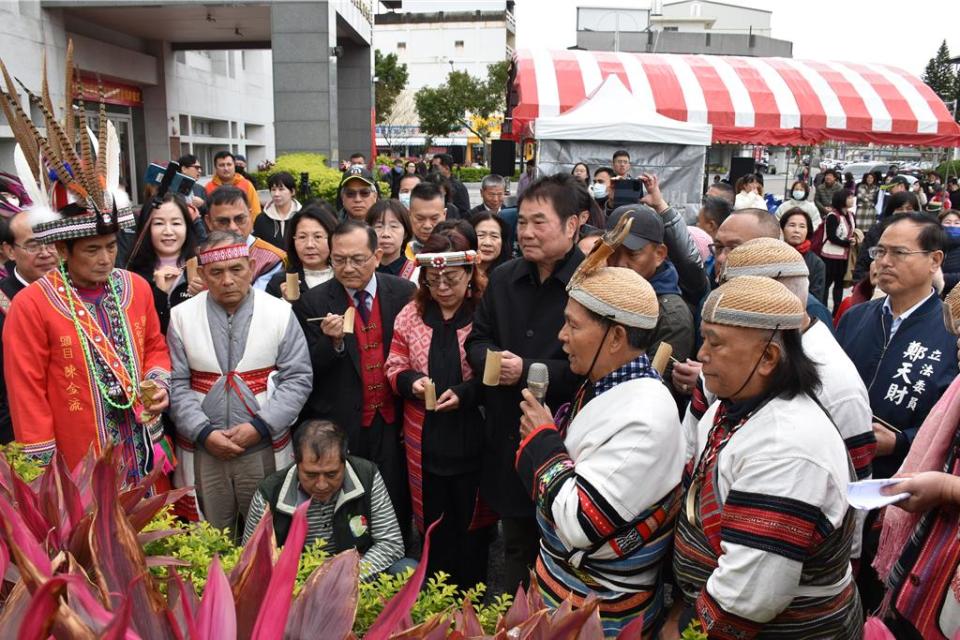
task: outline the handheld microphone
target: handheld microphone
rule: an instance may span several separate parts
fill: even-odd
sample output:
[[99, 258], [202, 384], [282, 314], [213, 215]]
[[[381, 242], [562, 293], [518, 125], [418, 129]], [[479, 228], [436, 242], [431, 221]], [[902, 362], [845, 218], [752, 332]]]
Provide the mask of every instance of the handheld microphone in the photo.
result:
[[527, 388], [540, 404], [544, 405], [549, 382], [549, 375], [547, 366], [542, 363], [532, 363], [528, 369], [527, 384]]

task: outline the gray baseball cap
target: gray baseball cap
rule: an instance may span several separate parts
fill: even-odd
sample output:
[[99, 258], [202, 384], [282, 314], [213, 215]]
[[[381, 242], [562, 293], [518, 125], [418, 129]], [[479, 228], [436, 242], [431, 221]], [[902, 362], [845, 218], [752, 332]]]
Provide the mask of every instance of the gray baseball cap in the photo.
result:
[[632, 251], [640, 250], [651, 243], [658, 244], [663, 244], [664, 236], [664, 224], [660, 216], [649, 206], [642, 204], [622, 205], [614, 210], [606, 220], [607, 231], [613, 229], [618, 223], [621, 217], [627, 216], [633, 220], [629, 233], [623, 242], [623, 246]]

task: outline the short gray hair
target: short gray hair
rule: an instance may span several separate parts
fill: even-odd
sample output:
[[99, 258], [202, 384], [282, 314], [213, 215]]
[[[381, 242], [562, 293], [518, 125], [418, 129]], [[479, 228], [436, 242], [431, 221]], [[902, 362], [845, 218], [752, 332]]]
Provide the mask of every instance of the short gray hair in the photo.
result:
[[313, 419], [305, 422], [296, 429], [294, 436], [294, 459], [297, 464], [302, 463], [305, 451], [309, 449], [317, 460], [329, 453], [335, 451], [339, 454], [341, 462], [345, 461], [348, 448], [348, 442], [346, 434], [339, 426], [328, 420]]
[[234, 232], [226, 230], [214, 230], [209, 233], [206, 239], [197, 248], [198, 253], [218, 246], [232, 244], [246, 244], [246, 238]]
[[497, 187], [505, 187], [505, 181], [503, 177], [497, 174], [488, 174], [481, 180], [481, 190]]

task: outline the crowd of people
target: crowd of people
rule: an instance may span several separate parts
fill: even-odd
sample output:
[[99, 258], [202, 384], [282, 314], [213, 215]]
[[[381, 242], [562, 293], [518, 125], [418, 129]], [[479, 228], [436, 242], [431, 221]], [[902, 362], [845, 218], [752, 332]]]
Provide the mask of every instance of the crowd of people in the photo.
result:
[[[475, 204], [444, 153], [427, 164], [397, 159], [385, 193], [358, 153], [344, 166], [336, 203], [298, 200], [295, 178], [282, 171], [271, 176], [265, 207], [230, 151], [216, 153], [213, 180], [188, 194], [152, 193], [137, 211], [115, 190], [60, 171], [51, 201], [23, 204], [1, 226], [6, 275], [0, 282], [3, 373], [0, 437], [45, 464], [58, 456], [71, 468], [89, 451], [115, 447], [126, 483], [136, 483], [160, 465], [169, 484], [194, 490], [176, 505], [179, 517], [206, 520], [246, 540], [269, 511], [278, 544], [283, 545], [296, 508], [307, 501], [308, 542], [323, 538], [332, 553], [355, 547], [362, 556], [361, 578], [404, 571], [427, 526], [437, 521], [428, 565], [465, 589], [488, 579], [492, 541], [502, 537], [501, 583], [508, 592], [534, 575], [548, 605], [598, 596], [604, 632], [613, 636], [629, 625], [644, 637], [676, 638], [695, 619], [715, 638], [860, 638], [866, 614], [877, 614], [901, 638], [953, 638], [960, 627], [957, 595], [960, 426], [957, 338], [960, 316], [960, 215], [953, 204], [957, 190], [931, 174], [916, 193], [901, 177], [868, 174], [858, 185], [828, 170], [814, 181], [799, 175], [784, 203], [769, 208], [759, 174], [708, 185], [695, 225], [688, 225], [661, 193], [659, 177], [635, 168], [627, 151], [618, 150], [605, 167], [576, 163], [568, 174], [538, 176], [534, 162], [526, 163], [511, 204], [503, 176], [487, 175]], [[848, 504], [848, 485], [868, 479], [899, 478], [881, 491], [909, 496], [881, 510], [857, 511]], [[641, 180], [645, 195], [637, 202], [614, 205], [617, 180]], [[178, 159], [182, 173], [199, 177], [204, 168], [190, 155]], [[535, 395], [534, 370], [546, 370], [549, 384]]]

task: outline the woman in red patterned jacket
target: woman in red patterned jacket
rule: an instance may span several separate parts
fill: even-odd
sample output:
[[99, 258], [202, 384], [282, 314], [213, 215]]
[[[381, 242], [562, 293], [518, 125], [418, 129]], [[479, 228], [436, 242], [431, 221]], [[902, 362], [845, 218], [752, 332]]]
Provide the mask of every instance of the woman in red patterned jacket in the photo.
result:
[[[393, 340], [384, 371], [394, 391], [404, 399], [403, 433], [415, 521], [420, 531], [442, 515], [444, 519], [434, 532], [428, 572], [441, 570], [451, 575], [451, 582], [466, 590], [485, 579], [490, 534], [495, 515], [480, 505], [478, 495], [479, 473], [483, 438], [482, 419], [479, 409], [480, 383], [473, 375], [465, 356], [464, 343], [471, 330], [475, 303], [480, 299], [485, 280], [477, 265], [477, 255], [460, 232], [453, 229], [431, 235], [417, 259], [420, 265], [419, 291], [395, 319]], [[428, 410], [424, 402], [431, 397], [430, 383], [435, 390], [436, 408]]]

